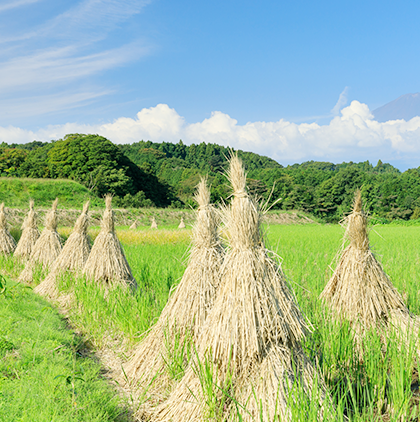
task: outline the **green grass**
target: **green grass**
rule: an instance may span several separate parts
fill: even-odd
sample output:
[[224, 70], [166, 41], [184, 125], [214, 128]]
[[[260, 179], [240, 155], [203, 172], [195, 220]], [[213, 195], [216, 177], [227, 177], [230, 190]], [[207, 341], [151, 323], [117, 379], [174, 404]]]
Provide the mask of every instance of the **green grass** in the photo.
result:
[[18, 178], [6, 178], [2, 177], [0, 180], [0, 202], [4, 202], [7, 207], [27, 208], [30, 199], [34, 199], [35, 203], [37, 207], [50, 207], [52, 202], [58, 197], [60, 206], [66, 208], [81, 208], [83, 204], [88, 199], [92, 200], [92, 206], [102, 206], [102, 200], [96, 197], [84, 186], [74, 181], [61, 179], [40, 179]]
[[[268, 244], [281, 257], [282, 267], [301, 307], [313, 325], [313, 334], [305, 345], [308, 354], [318, 362], [329, 391], [337, 408], [337, 414], [324, 420], [342, 421], [344, 412], [352, 422], [371, 421], [415, 421], [417, 409], [416, 387], [418, 366], [413, 344], [401, 345], [391, 335], [383, 345], [379, 333], [370, 332], [364, 347], [366, 351], [362, 362], [358, 358], [348, 324], [338, 322], [317, 299], [334, 269], [334, 259], [342, 244], [343, 229], [338, 225], [314, 225], [270, 226], [267, 230]], [[104, 346], [109, 338], [118, 339], [130, 350], [159, 315], [167, 300], [170, 289], [177, 284], [182, 276], [189, 242], [185, 236], [172, 237], [170, 231], [161, 229], [150, 234], [139, 229], [138, 238], [122, 230], [121, 235], [126, 253], [139, 287], [134, 296], [119, 288], [106, 296], [101, 289], [84, 279], [74, 280], [64, 277], [60, 284], [63, 289], [74, 289], [79, 306], [74, 308], [70, 316], [73, 323], [93, 345]], [[420, 227], [381, 225], [373, 228], [370, 235], [373, 249], [396, 287], [403, 295], [412, 313], [420, 314], [420, 290], [417, 283], [420, 254], [418, 243]], [[232, 404], [237, 410], [236, 421], [244, 414], [243, 403], [236, 403], [229, 384], [219, 385], [210, 362], [201, 362], [197, 366], [208, 406], [207, 414], [217, 420], [226, 404]], [[315, 421], [318, 409], [315, 399], [305, 401], [301, 385], [295, 385], [294, 397], [301, 397], [290, 403], [295, 421]], [[177, 343], [175, 348], [167, 351], [168, 359], [168, 376], [177, 379], [190, 352]], [[0, 258], [0, 267], [12, 277], [19, 273], [21, 267], [13, 266], [13, 258]]]
[[84, 422], [129, 421], [128, 416], [124, 416], [124, 404], [102, 375], [100, 366], [91, 359], [83, 340], [70, 330], [63, 319], [53, 307], [41, 298], [33, 293], [30, 288], [2, 278], [3, 289], [0, 298], [0, 421], [9, 422], [61, 422], [77, 421]]

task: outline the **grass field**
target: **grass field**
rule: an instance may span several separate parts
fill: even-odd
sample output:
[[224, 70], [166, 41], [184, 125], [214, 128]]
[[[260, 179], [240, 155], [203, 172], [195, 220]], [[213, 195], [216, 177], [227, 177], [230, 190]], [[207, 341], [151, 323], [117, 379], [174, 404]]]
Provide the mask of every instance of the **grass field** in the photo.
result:
[[[385, 348], [376, 332], [370, 333], [365, 344], [366, 353], [362, 362], [356, 357], [348, 325], [336, 321], [317, 299], [332, 272], [330, 266], [342, 244], [343, 229], [336, 225], [315, 225], [274, 225], [266, 228], [269, 247], [281, 258], [283, 270], [295, 292], [298, 301], [313, 326], [313, 334], [306, 344], [307, 352], [318, 361], [325, 381], [337, 407], [337, 415], [329, 420], [342, 421], [344, 413], [353, 421], [416, 421], [419, 397], [416, 348], [414, 344], [402, 346], [393, 338], [387, 339]], [[60, 319], [56, 312], [28, 289], [13, 283], [22, 266], [11, 258], [0, 257], [0, 271], [17, 294], [0, 294], [0, 314], [3, 322], [0, 338], [0, 353], [3, 359], [0, 365], [0, 420], [62, 421], [119, 420], [117, 415], [122, 406], [102, 380], [94, 366], [83, 380], [91, 379], [93, 392], [89, 394], [86, 382], [78, 380], [76, 384], [87, 388], [83, 395], [99, 397], [99, 391], [104, 391], [112, 397], [107, 415], [101, 420], [96, 415], [97, 404], [82, 404], [83, 412], [75, 411], [71, 404], [72, 382], [79, 364], [75, 336], [60, 322], [56, 322], [59, 335], [44, 327], [46, 315]], [[104, 292], [86, 280], [63, 278], [60, 283], [62, 289], [74, 289], [77, 303], [69, 313], [70, 323], [94, 349], [120, 347], [124, 359], [157, 317], [165, 304], [171, 288], [176, 285], [183, 273], [189, 244], [188, 231], [167, 228], [156, 230], [122, 230], [118, 232], [139, 287], [134, 296], [120, 289], [104, 297]], [[372, 229], [370, 238], [373, 248], [395, 286], [403, 295], [411, 311], [420, 315], [419, 249], [420, 227], [378, 226]], [[14, 358], [17, 349], [23, 355], [34, 341], [33, 336], [37, 339], [36, 348], [50, 350], [66, 342], [68, 361], [60, 364], [52, 360], [43, 366], [38, 364], [41, 359], [26, 357], [29, 367], [37, 375], [29, 375], [24, 384], [14, 373], [21, 370], [20, 358]], [[316, 420], [316, 405], [299, 401], [299, 405], [293, 406], [293, 420]], [[30, 412], [35, 404], [54, 396], [70, 402], [68, 406], [47, 408], [44, 412]], [[42, 389], [35, 387], [45, 371], [49, 386]], [[10, 400], [10, 390], [22, 391], [19, 400]], [[23, 312], [18, 309], [27, 302], [36, 310]], [[19, 415], [14, 419], [4, 419], [6, 409]], [[16, 323], [25, 312], [31, 316], [26, 323]], [[58, 375], [71, 376], [67, 385], [62, 376], [53, 380]], [[38, 326], [39, 330], [24, 328], [31, 323]], [[31, 414], [33, 419], [25, 419], [24, 414]], [[58, 335], [63, 336], [63, 340], [53, 340]], [[4, 370], [3, 362], [7, 361], [8, 369]], [[55, 387], [59, 380], [65, 386]], [[35, 386], [33, 390], [28, 387], [32, 382]], [[247, 412], [240, 407], [240, 412]]]

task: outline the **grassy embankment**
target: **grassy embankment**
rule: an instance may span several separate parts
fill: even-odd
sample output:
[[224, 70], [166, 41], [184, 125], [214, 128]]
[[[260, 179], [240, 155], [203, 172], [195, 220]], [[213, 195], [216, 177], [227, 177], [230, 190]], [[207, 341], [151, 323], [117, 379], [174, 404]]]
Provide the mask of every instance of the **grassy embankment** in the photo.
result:
[[[342, 229], [338, 226], [307, 225], [303, 226], [271, 226], [268, 231], [269, 244], [283, 259], [283, 268], [296, 294], [298, 301], [314, 327], [314, 333], [306, 346], [308, 353], [318, 360], [329, 389], [339, 409], [344, 409], [351, 421], [377, 420], [382, 421], [416, 420], [414, 414], [409, 416], [410, 412], [416, 412], [418, 401], [417, 365], [413, 347], [406, 348], [398, 344], [395, 339], [389, 339], [386, 351], [376, 334], [372, 333], [366, 344], [366, 354], [362, 363], [354, 354], [354, 346], [347, 326], [332, 318], [319, 301], [318, 297], [331, 273], [329, 267], [341, 245]], [[72, 286], [79, 305], [70, 315], [71, 321], [97, 349], [109, 345], [109, 339], [122, 343], [127, 354], [137, 342], [141, 333], [147, 329], [160, 312], [166, 302], [170, 289], [182, 276], [188, 243], [187, 233], [174, 230], [143, 231], [123, 231], [119, 232], [139, 287], [138, 292], [132, 296], [123, 291], [116, 291], [105, 299], [99, 288], [81, 279]], [[417, 285], [417, 278], [420, 255], [417, 244], [420, 233], [420, 227], [396, 227], [378, 226], [371, 233], [372, 244], [397, 289], [403, 294], [412, 312], [420, 315], [419, 291]], [[14, 278], [20, 269], [12, 259], [2, 259], [0, 267]], [[311, 403], [305, 405], [301, 403], [293, 410], [296, 420], [302, 417], [302, 413]], [[315, 409], [311, 409], [304, 419], [310, 421], [315, 420]], [[25, 408], [30, 401], [21, 404]], [[339, 415], [334, 420], [341, 420]]]

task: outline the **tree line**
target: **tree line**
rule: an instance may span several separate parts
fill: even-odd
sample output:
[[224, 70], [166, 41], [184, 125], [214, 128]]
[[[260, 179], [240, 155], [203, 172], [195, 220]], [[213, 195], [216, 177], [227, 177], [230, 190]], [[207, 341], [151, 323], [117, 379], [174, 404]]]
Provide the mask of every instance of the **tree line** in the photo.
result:
[[[70, 134], [61, 139], [49, 142], [34, 141], [26, 144], [0, 144], [0, 175], [4, 177], [57, 178], [71, 179], [83, 184], [95, 195], [101, 197], [108, 192], [114, 194], [116, 206], [125, 207], [171, 207], [178, 208], [194, 206], [192, 196], [201, 175], [208, 175], [213, 202], [229, 201], [230, 191], [223, 174], [231, 150], [219, 145], [202, 143], [186, 146], [181, 140], [177, 143], [142, 141], [132, 144], [116, 145], [100, 135]], [[248, 187], [262, 200], [278, 201], [273, 205], [274, 209], [305, 211], [328, 222], [338, 221], [350, 210], [355, 189], [360, 187], [367, 208], [372, 216], [382, 220], [407, 219], [420, 219], [420, 167], [401, 172], [390, 164], [378, 162], [375, 166], [367, 161], [359, 163], [348, 162], [339, 164], [312, 161], [285, 167], [269, 158], [251, 152], [237, 151], [244, 163], [248, 173]]]

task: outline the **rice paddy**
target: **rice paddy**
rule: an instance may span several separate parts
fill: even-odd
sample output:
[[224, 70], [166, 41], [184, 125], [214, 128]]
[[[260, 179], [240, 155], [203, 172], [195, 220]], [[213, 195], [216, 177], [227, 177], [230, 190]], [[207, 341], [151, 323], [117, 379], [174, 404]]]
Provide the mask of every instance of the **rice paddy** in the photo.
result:
[[[342, 247], [343, 228], [337, 225], [279, 225], [265, 226], [267, 245], [278, 254], [277, 258], [288, 281], [294, 290], [298, 304], [312, 325], [312, 333], [303, 345], [306, 354], [318, 365], [321, 379], [313, 382], [324, 382], [334, 403], [335, 413], [323, 417], [325, 421], [344, 421], [346, 416], [350, 421], [417, 421], [420, 397], [417, 356], [417, 346], [414, 340], [403, 343], [391, 333], [385, 340], [374, 330], [368, 330], [363, 340], [365, 353], [361, 361], [357, 353], [349, 322], [338, 320], [318, 298], [331, 277], [337, 262], [337, 253]], [[138, 288], [134, 294], [126, 289], [117, 287], [111, 294], [105, 294], [103, 287], [83, 278], [76, 279], [70, 274], [63, 275], [59, 280], [60, 290], [74, 293], [76, 306], [66, 310], [71, 326], [80, 332], [93, 349], [103, 353], [103, 364], [116, 369], [127, 362], [144, 334], [157, 320], [167, 302], [171, 289], [178, 284], [185, 270], [192, 230], [160, 225], [158, 229], [137, 229], [117, 228], [116, 233], [122, 244]], [[418, 243], [420, 227], [376, 226], [370, 231], [370, 241], [375, 255], [409, 309], [415, 316], [420, 314], [420, 290], [419, 280], [420, 250]], [[202, 390], [200, 397], [209, 420], [223, 420], [226, 408], [231, 408], [230, 420], [245, 420], [248, 405], [233, 394], [231, 381], [218, 379], [210, 361], [197, 361], [194, 370], [199, 371]], [[299, 385], [293, 385], [289, 405], [292, 421], [320, 421], [317, 395], [309, 399]], [[181, 378], [194, 351], [186, 352], [182, 345], [171, 345], [166, 354], [168, 377]], [[1, 255], [0, 260], [0, 271], [8, 279], [16, 279], [24, 266], [16, 258]], [[135, 413], [148, 399], [148, 394], [133, 396], [129, 404]], [[0, 398], [11, 379], [3, 372], [8, 382], [0, 382]], [[58, 228], [59, 233], [64, 237], [70, 234], [72, 228]], [[91, 227], [89, 232], [93, 240], [99, 230]], [[33, 287], [42, 280], [34, 274]], [[0, 294], [0, 307], [4, 307], [6, 299]], [[21, 406], [32, 407], [31, 401], [22, 401]], [[255, 416], [256, 421], [268, 420]], [[13, 352], [4, 351], [6, 357]], [[73, 420], [91, 420], [83, 413], [85, 419]]]

